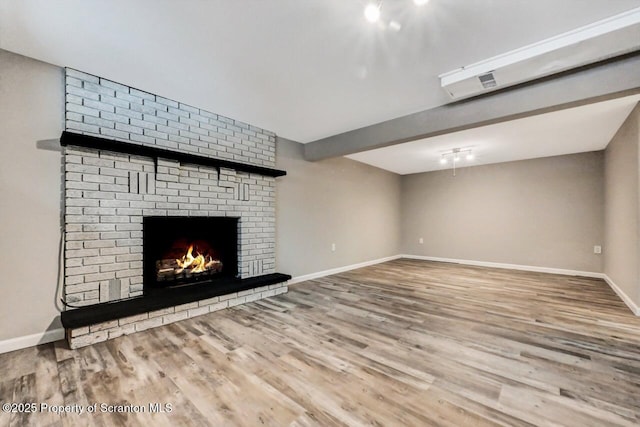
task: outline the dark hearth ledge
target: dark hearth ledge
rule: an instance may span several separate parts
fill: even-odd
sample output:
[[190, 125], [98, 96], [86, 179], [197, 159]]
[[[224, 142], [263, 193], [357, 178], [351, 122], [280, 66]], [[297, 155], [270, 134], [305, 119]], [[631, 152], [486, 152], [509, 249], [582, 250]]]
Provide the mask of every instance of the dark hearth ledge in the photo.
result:
[[291, 279], [290, 275], [274, 273], [245, 279], [226, 279], [218, 281], [212, 285], [202, 284], [186, 287], [173, 288], [160, 290], [152, 294], [111, 302], [96, 304], [62, 312], [61, 317], [62, 326], [67, 329], [73, 329], [144, 313], [224, 295], [269, 285], [281, 283]]

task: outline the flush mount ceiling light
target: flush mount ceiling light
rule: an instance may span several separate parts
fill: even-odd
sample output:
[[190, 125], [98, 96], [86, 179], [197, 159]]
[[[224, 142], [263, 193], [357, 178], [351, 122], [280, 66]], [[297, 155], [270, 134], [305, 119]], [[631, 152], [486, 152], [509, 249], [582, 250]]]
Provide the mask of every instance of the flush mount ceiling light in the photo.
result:
[[472, 161], [475, 157], [473, 151], [471, 147], [464, 148], [456, 148], [449, 150], [445, 151], [441, 153], [440, 162], [443, 166], [451, 162], [452, 163], [453, 175], [454, 177], [456, 174], [456, 168], [461, 160], [464, 158], [467, 161]]
[[421, 6], [427, 4], [429, 0], [413, 0], [413, 1], [416, 5]]
[[381, 11], [381, 3], [368, 3], [364, 10], [364, 15], [368, 22], [374, 23], [376, 22], [380, 19]]

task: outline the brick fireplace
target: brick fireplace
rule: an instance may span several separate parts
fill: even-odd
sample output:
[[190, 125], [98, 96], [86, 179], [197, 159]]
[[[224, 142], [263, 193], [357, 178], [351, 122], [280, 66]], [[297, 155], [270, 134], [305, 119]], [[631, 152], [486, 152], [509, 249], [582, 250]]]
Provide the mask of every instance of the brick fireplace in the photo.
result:
[[[73, 309], [62, 314], [71, 348], [73, 348], [285, 292], [287, 282], [275, 272], [275, 175], [275, 135], [271, 132], [178, 102], [72, 69], [66, 69], [66, 139], [64, 153], [65, 181], [65, 275], [64, 300]], [[112, 309], [144, 300], [149, 281], [149, 269], [156, 267], [148, 262], [145, 274], [144, 235], [161, 218], [201, 218], [224, 218], [237, 224], [236, 256], [220, 260], [210, 257], [209, 279], [227, 277], [226, 286], [234, 282], [240, 291], [212, 295], [205, 292], [188, 303], [168, 306], [156, 302], [147, 305], [147, 312], [137, 307], [130, 316], [117, 317], [117, 313], [129, 313]], [[189, 274], [200, 282], [203, 272], [180, 272], [180, 286]], [[95, 318], [109, 320], [92, 322], [91, 312], [112, 312]], [[262, 277], [270, 278], [266, 285], [260, 286]], [[167, 257], [165, 270], [169, 270], [171, 259]], [[197, 236], [187, 233], [194, 241], [199, 241]]]

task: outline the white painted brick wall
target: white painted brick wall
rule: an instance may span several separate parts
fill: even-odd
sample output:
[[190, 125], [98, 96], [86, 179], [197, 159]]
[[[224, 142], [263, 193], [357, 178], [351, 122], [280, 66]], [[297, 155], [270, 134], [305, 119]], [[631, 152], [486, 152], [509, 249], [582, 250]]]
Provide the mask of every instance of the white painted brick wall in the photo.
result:
[[271, 132], [238, 121], [101, 78], [71, 69], [66, 69], [66, 130], [95, 135], [131, 142], [177, 149], [245, 163], [268, 167], [275, 167], [275, 134]]
[[[65, 296], [67, 303], [80, 306], [140, 295], [142, 291], [142, 217], [147, 216], [228, 216], [240, 218], [239, 252], [239, 273], [244, 278], [275, 272], [275, 178], [221, 169], [182, 164], [166, 159], [159, 159], [156, 172], [153, 159], [68, 146], [65, 150]], [[139, 144], [156, 146], [267, 167], [275, 166], [275, 135], [271, 132], [203, 110], [72, 69], [66, 69], [66, 130]]]

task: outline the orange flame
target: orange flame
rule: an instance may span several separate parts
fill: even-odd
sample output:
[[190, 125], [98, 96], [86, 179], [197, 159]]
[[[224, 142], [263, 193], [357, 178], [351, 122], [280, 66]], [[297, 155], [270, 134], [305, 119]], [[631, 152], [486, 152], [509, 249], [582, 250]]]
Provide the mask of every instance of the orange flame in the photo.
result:
[[199, 273], [207, 271], [215, 262], [210, 255], [208, 261], [206, 260], [205, 256], [201, 254], [197, 254], [195, 258], [193, 255], [193, 245], [191, 245], [188, 250], [186, 255], [185, 255], [180, 259], [176, 259], [177, 264], [180, 266], [180, 269], [176, 270], [176, 274], [182, 273], [186, 268], [192, 273]]

